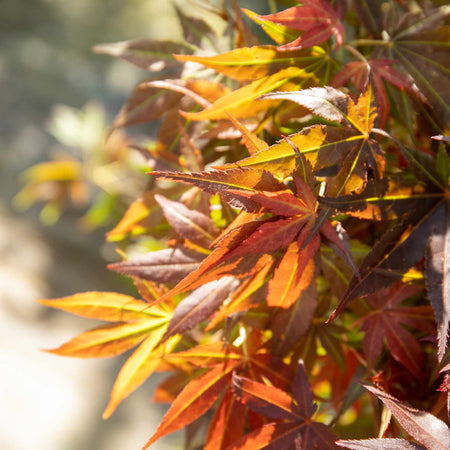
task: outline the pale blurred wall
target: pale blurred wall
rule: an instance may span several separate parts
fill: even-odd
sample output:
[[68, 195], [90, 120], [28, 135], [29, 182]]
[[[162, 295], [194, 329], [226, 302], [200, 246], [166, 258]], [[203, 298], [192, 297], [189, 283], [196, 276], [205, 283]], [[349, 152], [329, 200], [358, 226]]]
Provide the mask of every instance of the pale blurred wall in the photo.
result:
[[[125, 63], [105, 56], [93, 55], [90, 49], [93, 44], [139, 38], [174, 39], [181, 35], [173, 17], [170, 2], [157, 0], [75, 0], [2, 0], [0, 4], [0, 83], [1, 91], [0, 114], [0, 450], [125, 450], [141, 448], [160, 421], [165, 408], [151, 406], [150, 399], [156, 380], [152, 380], [123, 403], [108, 422], [101, 421], [101, 413], [106, 404], [115, 377], [125, 358], [106, 360], [82, 360], [59, 357], [40, 352], [38, 348], [51, 348], [95, 325], [90, 321], [42, 307], [33, 300], [40, 298], [51, 298], [89, 290], [114, 290], [127, 292], [127, 285], [104, 269], [105, 262], [100, 253], [105, 229], [85, 236], [75, 227], [79, 211], [69, 210], [57, 225], [49, 228], [41, 225], [38, 219], [39, 208], [33, 208], [25, 214], [19, 214], [11, 208], [11, 199], [19, 190], [18, 174], [31, 165], [48, 158], [48, 151], [55, 142], [45, 129], [54, 104], [60, 103], [80, 108], [93, 98], [105, 106], [111, 119], [135, 84], [146, 76], [145, 72]], [[179, 448], [179, 435], [162, 440], [151, 448], [160, 449]], [[257, 5], [266, 1], [244, 1], [243, 6]]]

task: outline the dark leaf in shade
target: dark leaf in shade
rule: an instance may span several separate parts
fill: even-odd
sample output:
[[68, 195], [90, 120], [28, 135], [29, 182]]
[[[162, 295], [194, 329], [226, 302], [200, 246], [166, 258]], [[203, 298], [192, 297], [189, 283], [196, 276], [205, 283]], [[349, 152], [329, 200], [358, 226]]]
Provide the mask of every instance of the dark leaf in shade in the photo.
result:
[[298, 344], [300, 339], [307, 331], [313, 318], [314, 312], [317, 306], [317, 289], [315, 283], [311, 283], [309, 287], [301, 293], [300, 297], [290, 308], [286, 309], [281, 308], [276, 313], [271, 326], [273, 332], [273, 336], [271, 342], [272, 353], [278, 356], [283, 357], [295, 348]]
[[437, 324], [438, 340], [438, 358], [440, 362], [444, 356], [447, 346], [447, 342], [449, 330], [450, 310], [450, 199], [446, 199], [443, 203], [432, 226], [431, 234], [426, 252], [425, 279], [429, 298], [433, 307]]
[[450, 14], [449, 4], [434, 8], [429, 8], [426, 12], [420, 9], [405, 15], [389, 33], [390, 37], [388, 46], [384, 46], [380, 48], [384, 57], [397, 61], [398, 71], [411, 75], [420, 92], [433, 107], [436, 119], [444, 126], [450, 121], [450, 80], [447, 73], [449, 54], [448, 45], [450, 29], [445, 24], [445, 20]]
[[394, 227], [385, 232], [360, 265], [360, 277], [355, 276], [350, 280], [347, 290], [342, 297], [338, 306], [329, 319], [333, 320], [356, 296], [365, 296], [387, 286], [402, 277], [407, 270], [423, 258], [428, 241], [436, 222], [442, 217], [442, 210], [445, 206], [445, 202], [433, 199], [430, 203], [425, 200], [422, 204], [418, 203], [414, 212], [409, 218], [408, 223]]
[[402, 402], [377, 388], [366, 385], [363, 386], [383, 402], [406, 432], [417, 441], [425, 446], [429, 450], [448, 450], [450, 447], [450, 430], [448, 426], [438, 418], [427, 412], [418, 410], [408, 406]]
[[313, 415], [317, 408], [314, 402], [314, 396], [306, 374], [305, 367], [303, 361], [299, 361], [297, 369], [294, 379], [292, 383], [292, 390], [294, 398], [297, 402], [297, 406], [301, 414], [307, 417], [311, 417]]
[[431, 313], [428, 306], [403, 306], [399, 304], [413, 295], [421, 291], [420, 287], [406, 284], [400, 281], [388, 288], [382, 289], [367, 297], [367, 301], [373, 308], [365, 318], [361, 329], [365, 332], [363, 343], [363, 348], [369, 367], [373, 367], [382, 350], [385, 339], [393, 357], [402, 364], [420, 380], [424, 361], [421, 347], [412, 333], [402, 325], [421, 329], [431, 334], [434, 328]]
[[119, 128], [148, 122], [159, 118], [179, 101], [182, 95], [179, 93], [150, 86], [146, 83], [142, 83], [135, 88], [128, 99], [115, 118], [112, 126], [112, 130]]

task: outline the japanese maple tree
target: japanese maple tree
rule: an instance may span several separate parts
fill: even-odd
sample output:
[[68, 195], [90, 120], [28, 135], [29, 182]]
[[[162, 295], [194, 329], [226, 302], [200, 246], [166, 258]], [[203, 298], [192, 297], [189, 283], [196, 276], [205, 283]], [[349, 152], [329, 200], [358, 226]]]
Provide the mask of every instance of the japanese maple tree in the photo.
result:
[[148, 167], [148, 187], [130, 206], [119, 223], [107, 233], [107, 240], [118, 243], [122, 260], [109, 264], [110, 269], [132, 278], [139, 298], [112, 292], [88, 292], [40, 303], [89, 318], [111, 322], [84, 333], [49, 352], [81, 358], [114, 356], [134, 348], [118, 375], [103, 417], [108, 418], [124, 399], [155, 372], [167, 372], [167, 377], [155, 391], [154, 400], [171, 404], [160, 425], [144, 448], [171, 432], [187, 427], [187, 449], [199, 422], [206, 423], [202, 449], [448, 449], [450, 445], [450, 355], [447, 344], [450, 315], [450, 167], [448, 127], [450, 115], [449, 24], [450, 7], [441, 1], [325, 0], [280, 1], [279, 10], [267, 15], [241, 8], [237, 2], [198, 1], [216, 19], [213, 25], [200, 16], [188, 17], [186, 8], [176, 8], [185, 42], [139, 40], [95, 46], [97, 52], [115, 56], [148, 71], [148, 78], [135, 88], [113, 122], [110, 140], [120, 128], [159, 120], [159, 134], [152, 143], [127, 141], [127, 151], [140, 153]]

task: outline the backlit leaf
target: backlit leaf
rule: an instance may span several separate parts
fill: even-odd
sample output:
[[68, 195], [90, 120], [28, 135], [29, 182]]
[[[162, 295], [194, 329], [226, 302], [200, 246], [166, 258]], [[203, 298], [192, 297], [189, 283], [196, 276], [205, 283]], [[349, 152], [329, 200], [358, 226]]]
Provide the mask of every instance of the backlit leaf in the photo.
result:
[[242, 436], [244, 430], [247, 408], [235, 398], [231, 389], [228, 389], [218, 407], [210, 425], [204, 449], [207, 450], [225, 450], [235, 441]]
[[364, 92], [369, 83], [373, 82], [375, 90], [375, 95], [378, 105], [378, 111], [380, 119], [380, 127], [384, 127], [390, 110], [389, 99], [384, 86], [384, 81], [388, 82], [400, 89], [406, 91], [411, 94], [415, 95], [423, 101], [426, 101], [414, 85], [412, 79], [405, 76], [398, 72], [394, 65], [395, 61], [384, 58], [379, 59], [370, 59], [366, 61], [352, 61], [346, 64], [335, 77], [331, 84], [335, 87], [339, 87], [351, 80], [360, 93]]
[[[52, 300], [39, 300], [40, 304], [59, 309], [88, 318], [119, 322], [144, 319], [157, 313], [157, 310], [148, 311], [148, 304], [140, 300], [138, 300], [130, 296], [113, 292], [86, 292], [63, 298]], [[164, 316], [162, 313], [160, 317]]]
[[302, 0], [302, 6], [295, 6], [271, 15], [260, 16], [257, 18], [267, 21], [273, 22], [291, 29], [305, 31], [302, 35], [292, 42], [286, 44], [281, 48], [305, 48], [320, 44], [334, 35], [338, 46], [342, 44], [345, 31], [343, 25], [340, 20], [340, 11], [334, 9], [328, 1], [322, 0]]
[[212, 319], [205, 330], [209, 330], [213, 328], [220, 322], [229, 316], [240, 312], [245, 311], [262, 303], [266, 296], [266, 290], [263, 289], [266, 285], [268, 274], [272, 268], [270, 258], [267, 258], [268, 260], [266, 264], [257, 272], [253, 276], [241, 283], [241, 285], [232, 295], [231, 301], [224, 304]]
[[240, 376], [233, 375], [233, 389], [238, 399], [252, 410], [273, 419], [283, 419], [294, 420], [299, 419], [296, 414], [294, 405], [291, 397], [280, 389], [262, 384]]
[[359, 277], [355, 276], [350, 280], [347, 290], [330, 319], [336, 317], [354, 297], [367, 295], [392, 283], [406, 272], [408, 268], [417, 263], [424, 255], [429, 236], [431, 235], [436, 223], [442, 223], [445, 209], [445, 201], [437, 201], [433, 197], [423, 199], [417, 206], [410, 220], [411, 225], [406, 227], [398, 226], [388, 230], [373, 247], [361, 264]]
[[213, 69], [217, 72], [222, 73], [232, 78], [240, 80], [253, 80], [262, 78], [266, 76], [274, 74], [283, 69], [294, 66], [300, 68], [308, 69], [311, 65], [321, 61], [326, 54], [319, 48], [304, 50], [292, 50], [280, 51], [274, 46], [255, 46], [235, 49], [229, 52], [213, 56], [205, 57], [193, 55], [175, 55], [175, 58], [184, 62], [189, 61], [196, 62]]
[[155, 354], [152, 353], [165, 331], [166, 327], [160, 327], [151, 333], [132, 354], [122, 367], [118, 375], [111, 393], [111, 398], [102, 416], [105, 420], [110, 417], [117, 407], [119, 403], [127, 397], [140, 386], [144, 383], [147, 378], [151, 375], [159, 363], [162, 352], [173, 346], [173, 342], [169, 342]]
[[299, 437], [299, 429], [301, 426], [294, 422], [282, 423], [269, 423], [243, 436], [238, 440], [234, 442], [233, 447], [240, 450], [272, 450], [289, 448], [298, 438], [301, 443]]
[[315, 270], [314, 260], [314, 256], [320, 244], [320, 240], [317, 235], [313, 239], [304, 249], [300, 250], [298, 242], [294, 241], [290, 244], [274, 273], [273, 277], [269, 282], [269, 289], [267, 299], [268, 306], [277, 307], [288, 308], [299, 299], [300, 294], [307, 289], [312, 282]]
[[[293, 86], [291, 85], [299, 86], [307, 80], [314, 77], [313, 73], [305, 70], [294, 67], [289, 67], [274, 74], [255, 81], [236, 90], [226, 95], [218, 100], [209, 107], [202, 111], [197, 113], [183, 113], [185, 117], [192, 120], [213, 120], [226, 119], [228, 113], [237, 118], [252, 116], [261, 111], [267, 110], [271, 103], [264, 101], [253, 103], [254, 100], [266, 93], [280, 88], [284, 85]], [[318, 67], [309, 67], [311, 71]], [[292, 81], [299, 78], [298, 82]]]
[[251, 200], [236, 194], [230, 195], [226, 192], [231, 189], [241, 189], [244, 191], [266, 190], [271, 191], [279, 190], [282, 184], [270, 173], [260, 169], [235, 168], [231, 168], [223, 171], [213, 170], [207, 172], [195, 173], [159, 172], [152, 172], [151, 175], [163, 179], [182, 182], [192, 184], [199, 187], [210, 194], [214, 194], [218, 193], [234, 207], [243, 209], [250, 212], [258, 212], [260, 208], [256, 203]]
[[253, 21], [262, 27], [263, 30], [277, 43], [281, 45], [286, 44], [298, 38], [300, 33], [298, 31], [290, 29], [287, 27], [265, 19], [261, 16], [256, 13], [245, 8], [242, 8], [242, 11]]
[[130, 323], [109, 325], [101, 327], [85, 332], [66, 343], [55, 349], [46, 351], [60, 355], [83, 358], [104, 357], [110, 357], [120, 354], [133, 347], [143, 340], [152, 330], [160, 328], [167, 323], [167, 319], [162, 318], [152, 321], [142, 321]]
[[294, 445], [299, 448], [337, 449], [335, 442], [336, 438], [329, 428], [322, 424], [310, 420], [309, 412], [314, 412], [315, 408], [311, 403], [313, 398], [303, 365], [299, 363], [297, 374], [293, 382], [297, 385], [293, 389], [297, 403], [293, 402], [292, 398], [285, 392], [272, 386], [265, 385], [233, 374], [233, 387], [238, 398], [250, 409], [275, 420], [283, 419], [286, 421], [268, 424], [244, 436], [234, 444], [235, 448], [245, 449], [262, 448], [268, 449], [289, 448]]
[[150, 192], [146, 192], [139, 198], [134, 201], [129, 207], [120, 221], [112, 230], [107, 233], [107, 239], [110, 241], [118, 241], [123, 239], [129, 235], [139, 235], [158, 224], [163, 220], [163, 215], [161, 210], [154, 197], [154, 194]]
[[[342, 120], [347, 125], [341, 128], [315, 125], [304, 129], [299, 133], [288, 137], [291, 143], [283, 141], [238, 162], [229, 166], [269, 168], [273, 172], [287, 176], [294, 170], [296, 153], [292, 145], [296, 146], [315, 171], [332, 166], [340, 160], [340, 169], [338, 175], [329, 182], [327, 188], [327, 195], [336, 196], [343, 192], [349, 193], [362, 188], [367, 180], [368, 172], [377, 178], [381, 178], [384, 172], [385, 161], [379, 144], [369, 137], [377, 115], [374, 103], [373, 88], [369, 85], [365, 92], [359, 97], [356, 103], [351, 99], [333, 88], [315, 88], [292, 92], [285, 95], [275, 92], [274, 96], [294, 101], [327, 118]], [[320, 95], [326, 96], [323, 100]]]
[[206, 412], [214, 403], [226, 386], [236, 363], [229, 362], [227, 366], [218, 365], [203, 375], [189, 383], [178, 396], [172, 404], [155, 433], [146, 444], [143, 448], [147, 448], [158, 439], [191, 423]]

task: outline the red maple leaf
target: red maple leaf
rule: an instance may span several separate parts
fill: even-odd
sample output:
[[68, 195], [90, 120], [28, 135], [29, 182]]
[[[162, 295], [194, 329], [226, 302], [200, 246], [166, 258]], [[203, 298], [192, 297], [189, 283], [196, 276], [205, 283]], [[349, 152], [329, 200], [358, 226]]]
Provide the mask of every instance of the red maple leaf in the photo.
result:
[[414, 375], [418, 378], [422, 375], [423, 357], [421, 348], [415, 336], [403, 326], [403, 324], [432, 334], [434, 328], [432, 312], [430, 306], [400, 306], [399, 304], [421, 290], [419, 287], [398, 282], [390, 287], [379, 291], [367, 297], [367, 301], [374, 309], [365, 317], [362, 328], [365, 332], [363, 343], [363, 349], [368, 361], [369, 366], [373, 367], [382, 350], [384, 338], [393, 357], [403, 365]]
[[301, 0], [302, 6], [298, 6], [292, 7], [278, 13], [257, 17], [260, 19], [276, 23], [292, 29], [299, 30], [304, 32], [300, 37], [291, 42], [280, 47], [282, 49], [305, 48], [315, 46], [325, 41], [334, 35], [338, 46], [342, 44], [345, 31], [343, 25], [340, 20], [341, 13], [340, 8], [334, 9], [327, 0]]
[[284, 391], [273, 386], [269, 386], [237, 375], [233, 375], [233, 388], [238, 399], [251, 410], [272, 419], [271, 422], [245, 435], [233, 444], [233, 448], [238, 448], [242, 450], [252, 450], [258, 448], [293, 448], [311, 449], [315, 448], [326, 449], [336, 449], [336, 437], [326, 425], [311, 420], [311, 416], [316, 412], [316, 406], [313, 402], [313, 395], [308, 381], [303, 363], [299, 363], [297, 372], [292, 384], [293, 399]]

